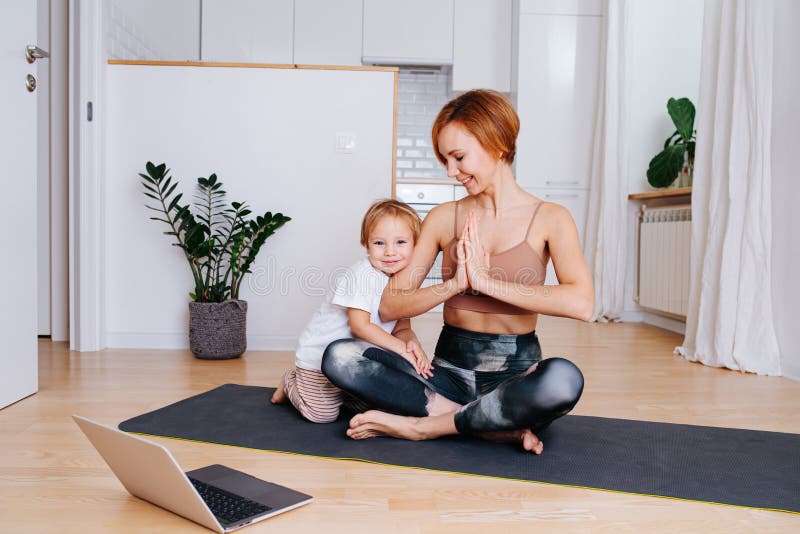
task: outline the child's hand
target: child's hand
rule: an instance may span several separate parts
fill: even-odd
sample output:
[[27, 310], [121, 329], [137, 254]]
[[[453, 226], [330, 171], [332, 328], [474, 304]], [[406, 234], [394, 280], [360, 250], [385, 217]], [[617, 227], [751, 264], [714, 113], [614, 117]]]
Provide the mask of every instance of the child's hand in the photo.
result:
[[425, 378], [429, 378], [433, 376], [431, 369], [432, 367], [428, 358], [421, 346], [416, 340], [411, 340], [406, 343], [406, 350], [401, 356], [411, 363], [417, 372], [419, 374]]

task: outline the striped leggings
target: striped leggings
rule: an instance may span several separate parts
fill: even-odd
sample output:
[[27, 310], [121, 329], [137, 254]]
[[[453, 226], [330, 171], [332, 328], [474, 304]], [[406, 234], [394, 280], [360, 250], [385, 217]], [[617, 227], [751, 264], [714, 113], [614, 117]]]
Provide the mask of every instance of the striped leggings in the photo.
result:
[[330, 423], [337, 419], [342, 405], [356, 411], [362, 411], [366, 409], [365, 405], [332, 384], [321, 371], [311, 370], [295, 367], [285, 373], [280, 385], [291, 403], [305, 419], [315, 423]]

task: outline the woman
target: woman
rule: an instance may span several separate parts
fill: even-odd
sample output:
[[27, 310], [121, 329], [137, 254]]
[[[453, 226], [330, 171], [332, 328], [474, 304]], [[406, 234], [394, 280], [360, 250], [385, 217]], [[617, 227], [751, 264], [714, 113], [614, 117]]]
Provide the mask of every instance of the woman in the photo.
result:
[[[534, 432], [573, 409], [583, 391], [583, 374], [568, 360], [557, 358], [543, 360], [535, 330], [539, 313], [589, 320], [593, 309], [593, 290], [589, 271], [582, 254], [576, 227], [568, 211], [559, 205], [544, 202], [519, 188], [511, 170], [519, 126], [518, 115], [505, 97], [495, 91], [473, 90], [454, 99], [442, 109], [434, 123], [431, 137], [439, 160], [467, 191], [467, 198], [437, 206], [426, 218], [411, 263], [392, 278], [382, 297], [380, 312], [383, 321], [416, 316], [444, 302], [444, 326], [435, 351], [432, 377], [418, 376], [410, 365], [398, 365], [383, 349], [355, 340], [338, 340], [328, 346], [323, 361], [323, 372], [335, 384], [376, 408], [352, 417], [347, 434], [355, 440], [382, 435], [417, 440], [458, 433], [475, 434], [491, 439], [520, 441], [524, 449], [540, 455], [544, 446]], [[439, 251], [443, 251], [442, 284], [420, 288]], [[548, 256], [553, 262], [559, 285], [543, 287]]]

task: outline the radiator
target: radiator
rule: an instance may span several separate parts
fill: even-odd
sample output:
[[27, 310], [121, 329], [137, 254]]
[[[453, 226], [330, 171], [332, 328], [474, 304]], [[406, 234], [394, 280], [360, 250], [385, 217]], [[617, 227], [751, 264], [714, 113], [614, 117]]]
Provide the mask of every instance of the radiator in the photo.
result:
[[640, 306], [655, 311], [685, 319], [688, 305], [690, 260], [691, 228], [691, 209], [689, 205], [675, 205], [666, 207], [649, 208], [643, 205], [640, 216], [638, 271], [638, 302]]

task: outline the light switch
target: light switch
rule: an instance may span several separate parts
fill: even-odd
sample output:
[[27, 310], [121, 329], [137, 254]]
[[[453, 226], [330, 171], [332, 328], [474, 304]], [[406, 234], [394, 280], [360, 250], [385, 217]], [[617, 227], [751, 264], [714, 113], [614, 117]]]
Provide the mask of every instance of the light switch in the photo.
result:
[[356, 148], [356, 136], [354, 133], [342, 132], [337, 132], [335, 136], [335, 152], [340, 153], [353, 153]]

